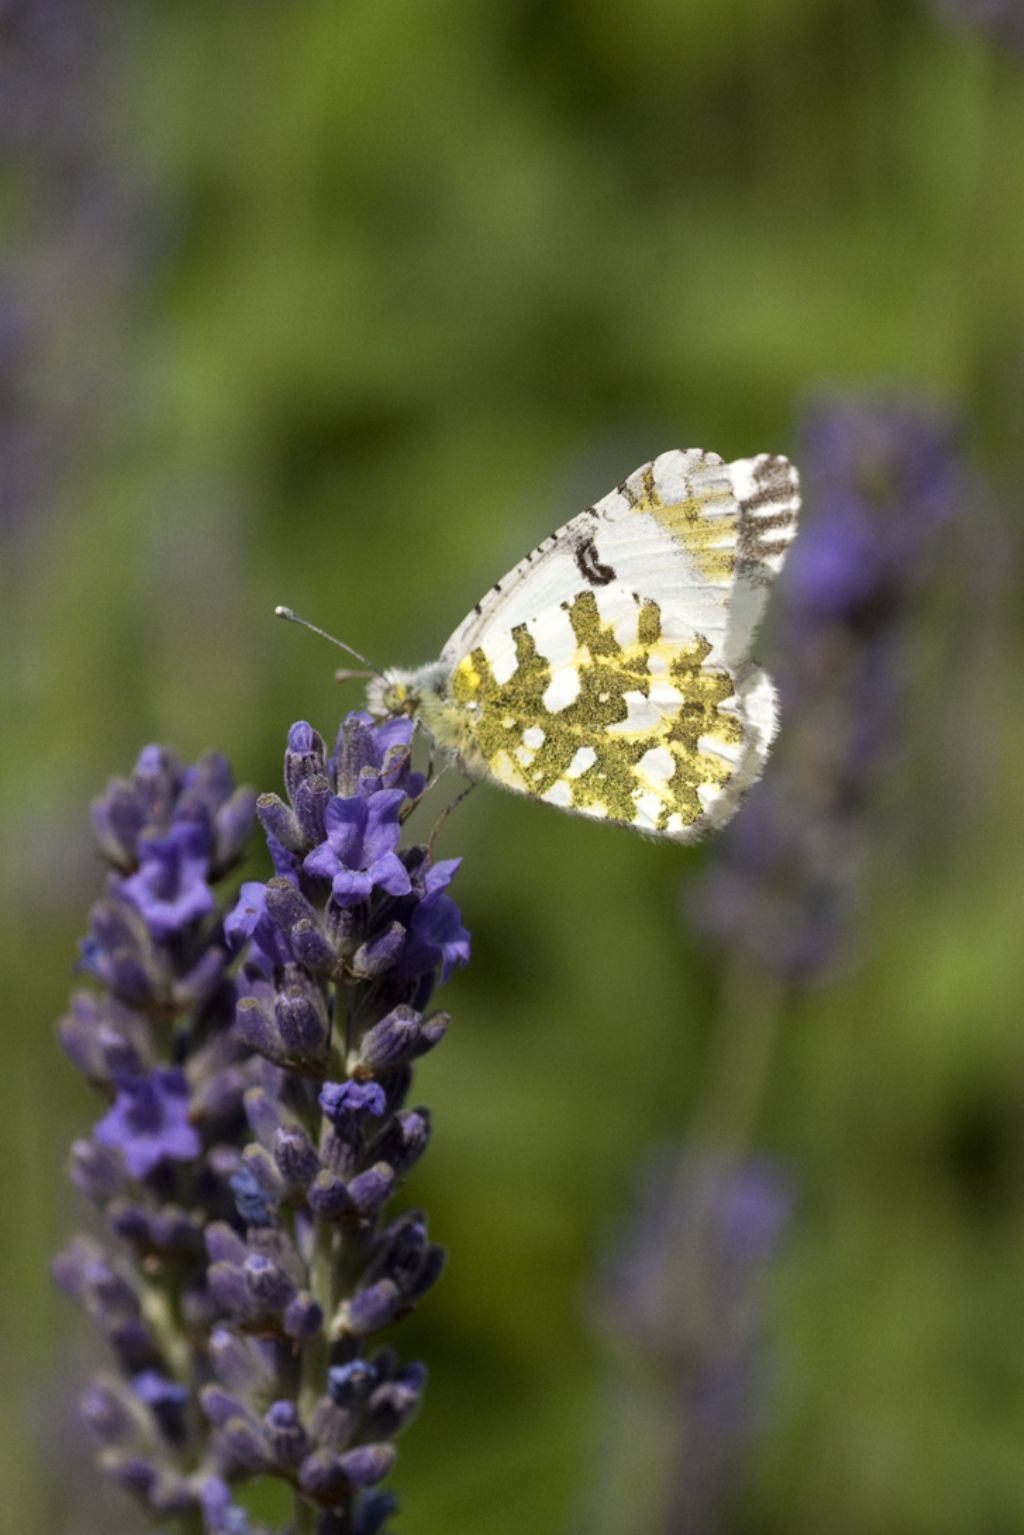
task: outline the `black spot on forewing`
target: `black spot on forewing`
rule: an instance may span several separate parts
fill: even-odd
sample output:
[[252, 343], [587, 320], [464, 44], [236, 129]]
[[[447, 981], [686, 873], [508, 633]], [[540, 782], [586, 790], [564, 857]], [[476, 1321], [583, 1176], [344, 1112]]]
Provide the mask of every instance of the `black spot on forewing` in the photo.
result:
[[589, 535], [577, 540], [574, 552], [576, 565], [584, 579], [592, 586], [600, 586], [608, 584], [615, 579], [616, 573], [613, 568], [600, 562], [594, 541]]

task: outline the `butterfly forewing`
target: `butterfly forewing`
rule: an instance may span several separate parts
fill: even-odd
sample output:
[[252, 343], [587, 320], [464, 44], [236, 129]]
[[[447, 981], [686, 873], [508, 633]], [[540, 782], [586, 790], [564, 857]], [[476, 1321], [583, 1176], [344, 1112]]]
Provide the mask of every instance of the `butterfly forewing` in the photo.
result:
[[549, 536], [488, 594], [445, 646], [447, 727], [468, 770], [571, 811], [686, 840], [728, 817], [745, 787], [760, 773], [775, 727], [775, 700], [770, 681], [749, 659], [749, 649], [770, 586], [794, 534], [799, 501], [797, 474], [785, 458], [766, 455], [729, 464], [712, 453], [673, 450], [640, 468], [613, 492]]

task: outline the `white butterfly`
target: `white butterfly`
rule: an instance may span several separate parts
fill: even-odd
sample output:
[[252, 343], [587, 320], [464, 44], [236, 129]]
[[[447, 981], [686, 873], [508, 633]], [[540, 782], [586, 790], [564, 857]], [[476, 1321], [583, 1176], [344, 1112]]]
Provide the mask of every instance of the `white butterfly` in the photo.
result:
[[447, 642], [439, 660], [412, 671], [391, 670], [368, 685], [368, 708], [378, 716], [407, 712], [467, 773], [577, 813], [688, 842], [730, 818], [744, 790], [761, 774], [777, 724], [776, 697], [769, 676], [750, 661], [750, 646], [772, 584], [795, 533], [799, 501], [798, 473], [784, 457], [765, 455], [728, 464], [712, 452], [672, 450], [637, 470], [621, 486], [548, 537], [485, 596]]

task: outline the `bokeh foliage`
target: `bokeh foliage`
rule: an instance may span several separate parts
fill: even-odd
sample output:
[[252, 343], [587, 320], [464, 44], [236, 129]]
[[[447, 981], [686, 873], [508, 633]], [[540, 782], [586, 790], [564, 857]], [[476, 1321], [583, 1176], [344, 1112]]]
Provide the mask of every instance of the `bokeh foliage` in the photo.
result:
[[[218, 0], [100, 8], [104, 48], [76, 62], [106, 189], [123, 188], [131, 210], [87, 256], [118, 279], [98, 284], [72, 263], [47, 312], [32, 382], [43, 420], [80, 421], [70, 465], [40, 512], [4, 531], [3, 949], [7, 1088], [0, 1140], [5, 1167], [0, 1480], [12, 1531], [87, 1532], [96, 1483], [64, 1446], [58, 1404], [77, 1365], [79, 1326], [45, 1282], [46, 1261], [74, 1216], [60, 1177], [67, 1140], [95, 1114], [51, 1038], [98, 869], [89, 861], [85, 800], [148, 739], [226, 750], [244, 780], [275, 788], [286, 725], [303, 715], [328, 731], [344, 706], [327, 649], [271, 620], [274, 602], [289, 601], [386, 664], [426, 660], [482, 591], [540, 536], [662, 447], [702, 443], [728, 455], [797, 450], [801, 403], [822, 389], [896, 386], [957, 409], [986, 490], [963, 507], [920, 639], [905, 758], [880, 807], [861, 938], [846, 975], [810, 994], [787, 1024], [771, 1079], [762, 1143], [789, 1160], [802, 1192], [795, 1229], [772, 1288], [777, 1343], [769, 1410], [735, 1519], [736, 1531], [1007, 1535], [1024, 1521], [1024, 1137], [1020, 632], [1014, 611], [1024, 363], [1024, 64], [906, 0]], [[480, 789], [444, 831], [445, 853], [466, 853], [459, 895], [477, 941], [474, 966], [451, 986], [452, 1042], [420, 1075], [438, 1133], [415, 1188], [453, 1257], [446, 1280], [409, 1328], [433, 1372], [426, 1413], [404, 1442], [397, 1480], [410, 1530], [571, 1531], [599, 1439], [605, 1362], [586, 1304], [598, 1256], [625, 1204], [636, 1160], [684, 1128], [714, 1007], [716, 967], [685, 922], [683, 892], [714, 845], [694, 853], [654, 846]], [[72, 194], [93, 205], [99, 187], [32, 183], [15, 167], [4, 179], [0, 226], [27, 263], [73, 236], [59, 214]]]

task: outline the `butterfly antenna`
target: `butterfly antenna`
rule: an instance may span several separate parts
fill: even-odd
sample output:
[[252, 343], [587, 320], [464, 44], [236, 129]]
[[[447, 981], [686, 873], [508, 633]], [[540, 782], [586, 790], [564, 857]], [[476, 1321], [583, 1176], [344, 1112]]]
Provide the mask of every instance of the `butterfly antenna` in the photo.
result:
[[[372, 674], [387, 682], [387, 676], [362, 654], [352, 647], [296, 613], [288, 606], [278, 605], [275, 609], [275, 616], [297, 624], [323, 638], [356, 659]], [[345, 673], [345, 678], [358, 674]]]

